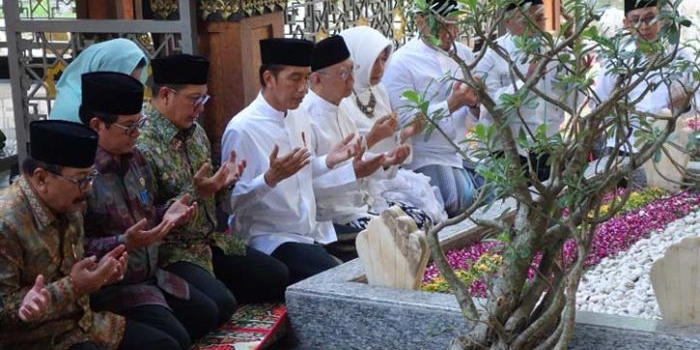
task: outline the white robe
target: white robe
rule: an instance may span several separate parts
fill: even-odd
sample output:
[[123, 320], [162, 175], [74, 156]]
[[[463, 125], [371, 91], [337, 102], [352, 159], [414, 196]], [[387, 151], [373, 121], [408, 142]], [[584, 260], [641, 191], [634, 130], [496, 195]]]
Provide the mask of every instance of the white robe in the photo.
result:
[[[327, 155], [335, 145], [349, 135], [356, 133], [356, 128], [351, 119], [339, 114], [338, 107], [320, 97], [313, 91], [309, 91], [299, 108], [307, 114], [310, 120], [313, 141], [311, 146], [316, 154]], [[365, 197], [366, 193], [360, 188], [367, 180], [359, 179], [354, 182], [345, 186], [328, 189], [317, 188], [315, 192], [317, 203], [317, 220], [330, 220], [338, 224], [345, 224], [369, 216]], [[352, 166], [352, 160], [347, 160], [342, 166]]]
[[[447, 100], [450, 95], [454, 81], [445, 77], [464, 77], [458, 64], [451, 58], [426, 45], [420, 38], [414, 38], [399, 49], [392, 55], [389, 61], [382, 81], [388, 92], [392, 108], [398, 112], [403, 126], [407, 125], [413, 120], [417, 110], [404, 108], [412, 104], [401, 96], [405, 91], [412, 90], [420, 94], [426, 93], [425, 97], [430, 103], [428, 110], [429, 115], [440, 109], [445, 117], [439, 121], [440, 127], [457, 146], [466, 138], [467, 126], [477, 121], [469, 112], [468, 107], [463, 107], [448, 115], [448, 109]], [[429, 165], [439, 165], [463, 168], [463, 159], [456, 151], [453, 145], [441, 133], [436, 131], [426, 140], [424, 132], [412, 138], [413, 150], [413, 158], [411, 163], [404, 165], [410, 169], [416, 169]], [[473, 55], [469, 48], [460, 43], [456, 43], [457, 53], [465, 62], [469, 63], [473, 61]]]
[[325, 157], [315, 157], [312, 150], [312, 163], [295, 174], [279, 183], [272, 189], [264, 182], [264, 173], [269, 169], [269, 155], [276, 144], [279, 148], [278, 156], [283, 156], [296, 147], [304, 147], [303, 132], [306, 142], [313, 142], [308, 118], [296, 110], [287, 112], [277, 111], [266, 102], [260, 93], [257, 98], [230, 121], [225, 130], [222, 139], [222, 154], [226, 155], [235, 150], [239, 159], [246, 159], [247, 167], [232, 192], [231, 203], [233, 214], [230, 220], [235, 231], [249, 239], [250, 246], [270, 255], [279, 245], [287, 242], [310, 243], [316, 242], [326, 244], [336, 241], [336, 234], [330, 221], [316, 221], [316, 204], [313, 187], [332, 187], [354, 181], [354, 174], [348, 174], [346, 169], [331, 171], [327, 168]]
[[[636, 101], [645, 93], [644, 97], [636, 103], [634, 107], [641, 112], [654, 113], [659, 113], [666, 109], [668, 109], [671, 101], [671, 94], [673, 87], [664, 82], [658, 74], [650, 75], [643, 81], [630, 91], [627, 97], [630, 102]], [[598, 103], [609, 99], [615, 89], [617, 75], [609, 72], [613, 68], [606, 62], [602, 66], [597, 78], [594, 90], [598, 100], [593, 98], [589, 104], [594, 108]], [[630, 123], [631, 129], [628, 135], [628, 140], [632, 146], [631, 152], [636, 152], [634, 131], [639, 128], [639, 121], [632, 119]], [[693, 87], [697, 82], [690, 81], [690, 77], [685, 77], [679, 76], [674, 78], [665, 73], [664, 78], [677, 82], [683, 82], [688, 88]], [[680, 50], [677, 55], [676, 60], [683, 60], [694, 61], [691, 54], [686, 50]], [[615, 135], [608, 135], [606, 142], [606, 147], [615, 147], [616, 141]], [[624, 49], [630, 51], [638, 50], [635, 44], [632, 44]], [[658, 85], [655, 89], [647, 92], [649, 85]], [[633, 82], [640, 75], [636, 75], [632, 77]], [[626, 150], [627, 146], [623, 146], [622, 151]]]
[[[491, 49], [488, 49], [475, 68], [474, 74], [481, 77], [491, 98], [498, 104], [502, 95], [507, 94], [512, 94], [523, 86], [524, 82], [518, 79], [512, 72], [508, 62]], [[512, 133], [517, 138], [521, 129], [526, 127], [534, 134], [539, 125], [545, 124], [547, 137], [558, 133], [565, 116], [564, 111], [536, 96], [532, 101], [519, 109], [522, 120], [513, 112], [509, 117], [510, 121], [509, 125]], [[516, 47], [511, 34], [506, 34], [496, 40], [496, 44], [505, 50], [516, 65], [517, 69], [524, 75], [527, 73], [529, 64], [524, 54]], [[534, 86], [544, 92], [552, 99], [565, 101], [570, 104], [574, 103], [573, 98], [563, 97], [563, 91], [557, 88], [557, 83], [554, 78], [555, 73], [548, 69], [548, 73]], [[492, 117], [486, 110], [482, 108], [480, 121], [486, 124], [494, 123]], [[519, 153], [527, 157], [527, 152], [519, 148]], [[535, 96], [533, 92], [530, 96]]]

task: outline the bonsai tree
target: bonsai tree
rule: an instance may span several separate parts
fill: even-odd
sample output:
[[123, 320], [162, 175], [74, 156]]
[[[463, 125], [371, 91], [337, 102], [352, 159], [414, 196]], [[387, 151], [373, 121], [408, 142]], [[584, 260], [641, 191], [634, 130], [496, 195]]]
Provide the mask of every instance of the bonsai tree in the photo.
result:
[[[555, 33], [543, 30], [527, 4], [504, 11], [514, 0], [458, 0], [460, 15], [457, 20], [460, 27], [468, 29], [482, 45], [473, 62], [466, 62], [449, 50], [439, 49], [437, 33], [450, 19], [442, 17], [423, 0], [414, 4], [428, 19], [432, 35], [423, 34], [427, 42], [459, 63], [463, 78], [449, 77], [475, 90], [481, 102], [479, 122], [466, 140], [472, 147], [462, 155], [480, 158], [476, 170], [486, 181], [475, 204], [461, 214], [426, 230], [432, 256], [453, 291], [465, 317], [465, 327], [451, 345], [453, 349], [567, 349], [574, 329], [576, 294], [596, 226], [613, 216], [624, 204], [626, 197], [616, 197], [604, 212], [600, 210], [603, 195], [630, 178], [644, 162], [656, 159], [697, 87], [700, 76], [697, 64], [687, 57], [698, 57], [694, 50], [680, 41], [681, 31], [691, 23], [677, 12], [680, 0], [660, 0], [657, 5], [660, 10], [655, 18], [642, 18], [617, 32], [603, 32], [596, 23], [604, 9], [591, 0], [562, 0], [563, 24]], [[472, 220], [475, 224], [489, 229], [502, 244], [502, 260], [496, 271], [487, 278], [487, 299], [476, 302], [467, 287], [450, 268], [438, 240], [439, 230], [463, 220]], [[511, 67], [509, 77], [512, 89], [496, 93], [486, 84], [488, 72], [478, 72], [479, 63], [488, 53], [496, 55]], [[566, 115], [558, 132], [552, 132], [545, 123], [532, 127], [525, 110], [544, 105], [561, 110]], [[418, 91], [408, 91], [404, 95], [416, 109], [427, 115], [430, 124], [425, 133], [440, 132], [439, 121], [447, 114], [443, 111], [428, 113], [428, 96]], [[496, 40], [496, 32], [517, 15], [527, 34], [512, 38], [518, 54], [512, 55]], [[665, 111], [651, 111], [638, 108], [641, 100], [656, 89], [664, 89], [670, 103]], [[511, 212], [494, 220], [483, 219], [474, 213], [508, 198], [516, 203]], [[532, 162], [523, 161], [521, 155], [548, 154], [549, 179], [539, 179]], [[652, 40], [640, 40], [636, 32], [640, 25], [661, 24], [659, 36]], [[600, 97], [594, 83], [604, 74], [614, 78], [612, 89]], [[592, 162], [591, 157], [598, 152], [601, 141], [608, 143], [611, 155]], [[575, 243], [576, 255], [565, 259], [562, 253], [567, 240]], [[552, 94], [541, 88], [545, 82], [557, 93]], [[528, 280], [528, 271], [534, 265], [536, 276]], [[600, 70], [591, 68], [597, 60]], [[466, 148], [455, 142], [455, 149]], [[594, 176], [590, 171], [593, 166], [597, 167]]]

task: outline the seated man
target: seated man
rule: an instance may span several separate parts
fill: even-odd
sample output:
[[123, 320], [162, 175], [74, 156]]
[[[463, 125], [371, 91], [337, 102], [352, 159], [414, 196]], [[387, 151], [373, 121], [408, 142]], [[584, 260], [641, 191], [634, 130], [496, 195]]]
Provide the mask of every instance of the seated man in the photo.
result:
[[[438, 124], [443, 132], [432, 132], [428, 138], [423, 132], [412, 137], [413, 151], [413, 159], [406, 167], [429, 177], [432, 185], [439, 188], [448, 217], [453, 217], [463, 212], [474, 202], [477, 188], [481, 180], [466, 163], [454, 145], [459, 145], [466, 137], [468, 124], [474, 124], [479, 115], [479, 100], [475, 91], [450, 78], [462, 79], [463, 75], [458, 63], [439, 50], [447, 52], [452, 51], [469, 65], [473, 60], [473, 54], [469, 48], [457, 41], [457, 26], [452, 21], [458, 13], [457, 0], [427, 0], [430, 9], [446, 20], [437, 20], [438, 31], [433, 33], [427, 16], [423, 13], [415, 13], [415, 19], [418, 35], [395, 52], [388, 64], [382, 81], [386, 86], [392, 107], [399, 111], [401, 125], [407, 126], [414, 122], [416, 110], [411, 108], [410, 102], [402, 97], [404, 92], [411, 90], [420, 94], [424, 93], [430, 104], [428, 108], [429, 117], [438, 112], [442, 116]], [[439, 48], [435, 48], [430, 42], [432, 34], [439, 39]]]
[[[109, 312], [95, 312], [90, 308], [89, 294], [122, 278], [126, 265], [125, 245], [119, 245], [98, 260], [94, 256], [83, 258], [83, 221], [81, 213], [95, 175], [92, 168], [98, 137], [94, 131], [82, 125], [64, 121], [35, 121], [30, 124], [30, 155], [22, 164], [22, 174], [12, 186], [0, 193], [0, 308], [0, 343], [3, 348], [33, 350], [55, 349], [59, 350], [174, 349], [179, 345], [169, 336], [143, 324]], [[50, 296], [49, 305], [44, 307], [44, 311], [30, 314], [21, 313], [24, 296], [42, 284]]]
[[[330, 220], [334, 223], [338, 237], [338, 242], [329, 245], [330, 253], [345, 261], [356, 258], [355, 239], [358, 232], [365, 229], [370, 219], [380, 213], [369, 213], [369, 202], [375, 207], [388, 207], [387, 201], [378, 193], [369, 192], [371, 183], [385, 179], [394, 178], [396, 174], [395, 166], [401, 164], [411, 154], [408, 145], [398, 145], [387, 151], [371, 157], [365, 160], [360, 157], [344, 162], [352, 166], [357, 180], [345, 186], [324, 191], [320, 189], [315, 190], [318, 210], [317, 218], [321, 220]], [[353, 74], [353, 62], [342, 36], [332, 36], [317, 43], [314, 49], [312, 63], [311, 90], [306, 96], [300, 107], [310, 117], [313, 142], [311, 146], [317, 155], [324, 155], [330, 152], [337, 141], [357, 132], [357, 128], [351, 116], [339, 112], [339, 106], [342, 100], [351, 94], [354, 81]], [[398, 122], [392, 113], [378, 119], [366, 137], [367, 148], [371, 149], [383, 139], [393, 136], [398, 127]], [[407, 214], [411, 215], [419, 226], [429, 220], [426, 214], [414, 207], [401, 203], [390, 203], [399, 205]]]
[[229, 193], [245, 167], [245, 159], [236, 165], [236, 155], [228, 152], [218, 171], [212, 171], [210, 143], [204, 130], [196, 121], [204, 110], [204, 105], [208, 100], [207, 79], [209, 72], [209, 62], [205, 57], [181, 54], [152, 60], [153, 83], [151, 104], [144, 110], [147, 117], [136, 146], [148, 164], [156, 180], [155, 204], [161, 206], [187, 194], [197, 203], [195, 216], [186, 224], [173, 229], [159, 249], [160, 264], [167, 270], [180, 276], [215, 302], [217, 306], [219, 325], [230, 319], [237, 302], [255, 302], [279, 300], [283, 299], [289, 273], [283, 264], [256, 250], [245, 246], [242, 241], [233, 235], [225, 235], [217, 230], [217, 201], [228, 204]]
[[290, 284], [336, 266], [338, 262], [322, 245], [336, 242], [336, 234], [330, 221], [316, 221], [315, 186], [338, 186], [355, 182], [352, 166], [330, 171], [338, 164], [356, 155], [359, 151], [359, 144], [351, 142], [355, 135], [348, 135], [325, 156], [316, 158], [306, 145], [313, 142], [308, 118], [296, 110], [306, 93], [313, 43], [303, 40], [274, 38], [260, 41], [262, 65], [259, 71], [262, 91], [254, 101], [231, 120], [227, 126], [222, 139], [222, 154], [227, 154], [233, 150], [240, 156], [248, 160], [247, 168], [232, 194], [233, 223], [235, 231], [246, 237], [251, 246], [283, 262], [290, 270]]
[[217, 311], [214, 302], [181, 278], [160, 268], [157, 263], [158, 246], [162, 238], [174, 227], [190, 219], [197, 205], [188, 206], [189, 196], [185, 196], [166, 207], [158, 207], [154, 205], [155, 181], [144, 159], [134, 146], [139, 133], [138, 127], [142, 121], [143, 85], [131, 76], [115, 72], [86, 73], [82, 77], [82, 103], [80, 107], [80, 119], [98, 133], [99, 138], [94, 167], [100, 172], [93, 184], [93, 190], [89, 196], [85, 219], [86, 253], [99, 256], [120, 244], [125, 245], [130, 257], [124, 280], [101, 289], [91, 296], [91, 304], [95, 310], [111, 311], [138, 321], [157, 329], [170, 336], [180, 344], [179, 349], [188, 350], [192, 340], [203, 336], [217, 327]]
[[[514, 72], [515, 68], [527, 78], [538, 73], [541, 77], [536, 86], [538, 90], [546, 93], [551, 99], [573, 104], [574, 100], [566, 96], [576, 96], [562, 88], [557, 79], [557, 69], [549, 69], [545, 72], [537, 73], [535, 69], [538, 63], [534, 58], [518, 48], [516, 43], [524, 37], [537, 35], [539, 31], [532, 25], [536, 25], [541, 30], [545, 30], [546, 20], [542, 0], [517, 0], [507, 6], [504, 23], [507, 33], [497, 39], [496, 43], [515, 63], [508, 62], [495, 51], [488, 48], [476, 67], [474, 74], [481, 77], [485, 84], [489, 94], [494, 101], [499, 101], [501, 95], [512, 94], [525, 83], [517, 78]], [[533, 142], [539, 126], [544, 125], [547, 138], [557, 134], [564, 119], [564, 110], [533, 93], [527, 97], [533, 101], [509, 114], [504, 114], [511, 132], [516, 137], [521, 133], [526, 133], [528, 141]], [[539, 181], [546, 181], [550, 175], [549, 152], [528, 150], [518, 145], [519, 161], [527, 178], [531, 167]], [[493, 123], [493, 117], [484, 110], [480, 120], [485, 123]], [[495, 156], [500, 157], [504, 156], [500, 141]]]
[[[645, 79], [627, 94], [626, 99], [630, 102], [635, 101], [634, 108], [640, 112], [653, 113], [659, 113], [666, 109], [672, 110], [689, 108], [689, 94], [683, 89], [693, 90], [695, 82], [689, 81], [688, 77], [670, 75], [670, 68], [667, 72], [648, 75]], [[625, 0], [625, 9], [624, 28], [630, 31], [636, 40], [623, 49], [628, 52], [639, 51], [637, 46], [659, 41], [663, 20], [659, 17], [660, 11], [655, 0]], [[626, 64], [626, 60], [638, 59], [628, 55], [623, 57], [616, 57], [602, 63], [595, 87], [595, 98], [591, 99], [591, 105], [595, 106], [610, 98], [617, 86], [624, 83], [619, 81], [619, 75], [614, 72], [616, 67]], [[616, 127], [613, 133], [607, 137], [604, 153], [619, 153], [623, 155], [636, 152], [634, 132], [640, 128], [640, 117], [634, 116], [622, 127]], [[685, 60], [691, 62], [695, 61], [693, 54], [686, 49], [680, 48], [675, 59], [676, 61]], [[633, 176], [638, 183], [644, 181], [643, 175], [638, 172]], [[668, 55], [674, 48], [669, 46], [664, 54]], [[639, 74], [633, 74], [632, 81], [639, 79]]]

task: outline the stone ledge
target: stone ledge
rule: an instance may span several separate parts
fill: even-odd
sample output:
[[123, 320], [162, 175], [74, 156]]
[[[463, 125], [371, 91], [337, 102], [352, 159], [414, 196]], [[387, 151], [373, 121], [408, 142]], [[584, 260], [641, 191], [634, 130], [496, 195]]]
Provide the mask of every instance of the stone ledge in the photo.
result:
[[[457, 303], [452, 295], [391, 289], [353, 281], [363, 280], [364, 271], [357, 259], [288, 287], [286, 292], [287, 308], [293, 334], [304, 346], [316, 346], [327, 349], [445, 349], [464, 323]], [[583, 312], [578, 312], [574, 337], [569, 349], [623, 350], [658, 349], [675, 350], [700, 348], [700, 327], [667, 325], [663, 322], [620, 316]]]

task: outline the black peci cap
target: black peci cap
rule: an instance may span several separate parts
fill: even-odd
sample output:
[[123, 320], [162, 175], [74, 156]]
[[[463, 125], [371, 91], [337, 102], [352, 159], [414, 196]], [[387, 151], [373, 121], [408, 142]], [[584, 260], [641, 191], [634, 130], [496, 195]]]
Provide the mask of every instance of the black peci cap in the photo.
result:
[[316, 71], [333, 65], [344, 61], [350, 58], [350, 53], [344, 40], [341, 36], [335, 35], [324, 39], [315, 44], [312, 56], [311, 65], [312, 71]]
[[539, 5], [543, 5], [543, 1], [541, 0], [512, 0], [506, 7], [506, 11], [510, 11], [515, 9], [518, 7], [523, 7], [529, 4], [532, 6]]
[[311, 66], [311, 60], [314, 47], [313, 42], [307, 40], [286, 38], [272, 38], [260, 40], [260, 48], [261, 60], [263, 65], [283, 65], [305, 67]]
[[177, 54], [166, 57], [154, 59], [151, 63], [154, 83], [158, 85], [203, 85], [207, 84], [210, 62], [206, 57], [187, 54]]
[[74, 168], [87, 168], [92, 166], [94, 162], [98, 141], [98, 134], [90, 128], [82, 124], [60, 120], [42, 120], [30, 122], [30, 156], [36, 160], [55, 165]]
[[131, 115], [139, 113], [142, 109], [143, 102], [144, 88], [143, 84], [138, 80], [129, 75], [116, 72], [94, 72], [81, 75], [81, 108], [86, 109], [88, 111], [105, 113], [117, 115]]
[[631, 11], [647, 7], [657, 6], [657, 0], [625, 0], [625, 6], [624, 13], [626, 14]]

